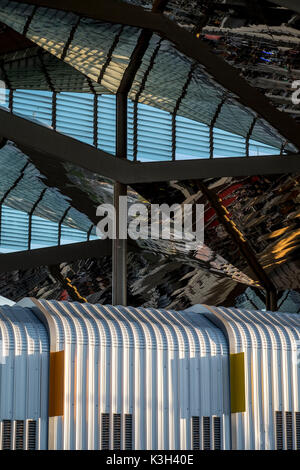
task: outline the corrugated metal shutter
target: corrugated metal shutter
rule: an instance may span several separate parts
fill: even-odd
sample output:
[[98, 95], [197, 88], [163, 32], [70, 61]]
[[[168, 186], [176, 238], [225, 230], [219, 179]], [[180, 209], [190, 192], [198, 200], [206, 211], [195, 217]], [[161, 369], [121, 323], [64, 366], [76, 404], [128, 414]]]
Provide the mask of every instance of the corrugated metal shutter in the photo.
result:
[[2, 252], [25, 250], [28, 248], [28, 240], [29, 218], [28, 214], [11, 208], [7, 206], [2, 206], [1, 217], [1, 243], [0, 248]]
[[93, 146], [94, 130], [94, 100], [92, 94], [80, 93], [64, 93], [57, 93], [57, 130], [63, 133]]
[[249, 155], [251, 156], [270, 155], [278, 155], [280, 152], [275, 148], [256, 141], [250, 139], [249, 142]]
[[98, 100], [98, 148], [115, 155], [116, 151], [116, 97], [113, 95], [101, 95]]
[[51, 246], [56, 246], [58, 243], [58, 224], [55, 223], [37, 216], [32, 216], [32, 230], [31, 243], [30, 248], [34, 249]]
[[213, 154], [214, 158], [227, 157], [241, 156], [245, 155], [246, 147], [246, 143], [245, 138], [237, 135], [234, 135], [228, 132], [215, 128], [214, 127], [213, 136], [213, 147], [214, 149]]
[[52, 92], [43, 91], [35, 90], [15, 90], [13, 97], [13, 112], [20, 115], [27, 116], [33, 119], [40, 121], [49, 126], [51, 126], [52, 122]]
[[176, 160], [200, 158], [207, 158], [210, 153], [210, 148], [209, 127], [203, 124], [188, 119], [183, 117], [177, 116], [176, 119]]
[[[0, 252], [5, 253], [10, 252], [27, 250], [29, 245], [29, 216], [27, 213], [13, 209], [3, 204], [1, 214], [1, 225]], [[48, 220], [38, 216], [33, 215], [31, 226], [31, 239], [30, 248], [35, 249], [53, 246], [57, 246], [58, 242], [59, 224]], [[87, 241], [87, 232], [78, 230], [62, 224], [61, 231], [61, 245], [66, 244]], [[98, 239], [96, 235], [91, 235], [90, 240]]]
[[61, 232], [61, 245], [72, 243], [87, 241], [87, 233], [64, 225], [62, 225]]
[[[141, 161], [166, 161], [172, 159], [172, 115], [167, 112], [142, 103], [138, 103], [137, 122], [137, 159]], [[76, 93], [64, 92], [57, 94], [56, 120], [57, 130], [72, 137], [92, 145], [94, 141], [94, 96], [90, 93]], [[210, 129], [207, 125], [176, 115], [176, 149], [175, 156], [177, 160], [210, 157]], [[14, 94], [14, 112], [39, 120], [49, 126], [52, 122], [52, 92], [17, 90]], [[98, 99], [98, 120], [97, 124], [98, 148], [115, 155], [116, 151], [116, 95], [100, 95]], [[246, 138], [214, 127], [213, 138], [214, 157], [223, 157], [246, 156]], [[134, 123], [133, 102], [128, 99], [128, 158], [132, 160], [134, 152]], [[279, 154], [279, 149], [249, 139], [249, 155], [254, 156]]]
[[138, 137], [137, 160], [141, 161], [170, 160], [172, 159], [172, 118], [171, 114], [161, 110], [156, 109], [147, 105], [139, 104], [138, 107], [138, 125], [137, 129]]

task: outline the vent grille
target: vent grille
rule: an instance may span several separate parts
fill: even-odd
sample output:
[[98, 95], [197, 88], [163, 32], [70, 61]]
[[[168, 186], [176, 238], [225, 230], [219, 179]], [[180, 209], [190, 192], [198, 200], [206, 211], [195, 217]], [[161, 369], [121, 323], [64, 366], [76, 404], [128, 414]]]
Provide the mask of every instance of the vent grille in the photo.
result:
[[300, 412], [296, 412], [295, 414], [296, 428], [296, 450], [300, 450]]
[[37, 450], [39, 441], [37, 435], [38, 437], [38, 421], [32, 420], [3, 420], [2, 423], [0, 421], [0, 430], [2, 425], [2, 436], [0, 444], [0, 449], [5, 450]]
[[109, 439], [110, 421], [110, 417], [108, 413], [103, 413], [101, 417], [101, 446], [100, 446], [102, 450], [109, 450]]
[[221, 448], [221, 422], [220, 417], [214, 416], [213, 419], [213, 424], [214, 442], [214, 450], [220, 450]]
[[286, 412], [286, 434], [287, 450], [292, 450], [293, 448], [293, 425], [292, 412]]
[[120, 450], [121, 448], [121, 415], [119, 414], [114, 414], [113, 417], [113, 450]]
[[3, 420], [2, 431], [2, 450], [9, 450], [11, 449], [12, 433], [12, 425], [11, 427], [12, 422], [9, 420]]
[[278, 411], [277, 410], [275, 414], [276, 434], [276, 449], [278, 450], [282, 450], [283, 448], [283, 421], [282, 412]]
[[36, 449], [37, 435], [37, 425], [36, 421], [30, 420], [29, 422], [28, 420], [28, 425], [27, 444], [27, 449], [30, 450], [34, 450]]
[[203, 449], [206, 450], [210, 450], [211, 446], [210, 431], [210, 417], [203, 417]]
[[18, 420], [16, 421], [15, 434], [16, 438], [15, 439], [15, 446], [16, 450], [23, 450], [24, 448], [24, 421]]
[[132, 450], [132, 415], [126, 414], [125, 417], [125, 450]]
[[200, 448], [200, 421], [199, 417], [194, 417], [196, 416], [192, 417], [192, 449], [195, 450], [199, 450]]

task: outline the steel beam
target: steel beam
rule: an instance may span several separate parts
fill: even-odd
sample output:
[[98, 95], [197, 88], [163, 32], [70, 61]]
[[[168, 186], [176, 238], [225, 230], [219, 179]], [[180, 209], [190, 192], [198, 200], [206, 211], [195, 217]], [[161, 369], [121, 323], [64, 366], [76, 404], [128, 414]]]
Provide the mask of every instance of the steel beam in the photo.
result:
[[269, 3], [274, 3], [280, 6], [284, 7], [293, 11], [300, 14], [300, 5], [299, 0], [268, 0], [271, 2]]
[[[34, 156], [43, 159], [43, 157], [74, 164], [100, 175], [125, 184], [150, 183], [177, 180], [185, 180], [215, 177], [236, 176], [245, 176], [294, 173], [300, 171], [300, 154], [271, 156], [245, 157], [214, 158], [161, 162], [131, 162], [122, 157], [116, 161], [116, 157], [77, 140], [59, 133], [49, 128], [0, 109], [0, 127], [2, 136], [16, 143], [25, 154]], [[7, 142], [3, 140], [3, 145]]]
[[114, 156], [77, 140], [59, 133], [50, 128], [0, 109], [0, 127], [2, 136], [14, 142], [30, 156], [30, 152], [53, 159], [57, 159], [63, 162], [69, 162], [108, 178], [117, 179], [128, 172], [128, 162], [121, 160], [116, 165], [116, 160]]
[[219, 197], [212, 191], [208, 188], [207, 184], [200, 180], [198, 183], [199, 188], [210, 204], [210, 205], [214, 210], [219, 221], [223, 226], [235, 245], [239, 250], [243, 258], [244, 258], [254, 275], [255, 280], [259, 283], [258, 286], [263, 287], [266, 291], [266, 309], [274, 311], [277, 309], [276, 300], [276, 288], [268, 275], [259, 262], [251, 246], [250, 245], [238, 229], [233, 221], [229, 217], [228, 212]]
[[126, 175], [126, 182], [129, 184], [142, 183], [150, 183], [176, 180], [181, 181], [208, 178], [243, 176], [249, 176], [273, 174], [282, 174], [300, 172], [300, 154], [276, 156], [238, 157], [186, 160], [165, 162], [158, 162], [136, 163], [132, 171]]
[[204, 65], [208, 73], [214, 77], [216, 81], [226, 89], [239, 97], [239, 101], [245, 106], [250, 108], [263, 118], [282, 134], [286, 139], [294, 144], [300, 149], [300, 139], [299, 124], [293, 119], [275, 108], [264, 95], [250, 85], [241, 77], [236, 69], [212, 52], [209, 46], [191, 33], [178, 26], [164, 15], [158, 12], [149, 12], [137, 6], [114, 0], [107, 1], [91, 0], [82, 1], [78, 0], [31, 0], [21, 1], [17, 2], [47, 7], [76, 13], [80, 15], [104, 21], [148, 29], [171, 41], [180, 52]]
[[99, 258], [106, 256], [111, 256], [112, 245], [111, 240], [108, 239], [104, 240], [98, 240], [45, 248], [16, 252], [4, 254], [0, 254], [0, 273], [18, 270], [32, 269], [37, 267], [44, 266], [57, 265], [64, 262], [73, 262], [80, 259]]

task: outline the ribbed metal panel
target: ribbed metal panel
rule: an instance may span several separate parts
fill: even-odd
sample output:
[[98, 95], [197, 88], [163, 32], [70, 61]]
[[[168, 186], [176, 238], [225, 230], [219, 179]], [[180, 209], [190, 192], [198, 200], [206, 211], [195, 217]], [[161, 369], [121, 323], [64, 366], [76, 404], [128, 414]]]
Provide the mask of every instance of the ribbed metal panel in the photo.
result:
[[17, 307], [0, 306], [0, 345], [2, 351], [0, 373], [0, 449], [47, 449], [48, 422], [48, 371], [49, 351], [48, 336], [45, 328], [29, 309]]
[[[65, 351], [64, 416], [50, 418], [50, 447], [57, 449], [107, 449], [128, 448], [132, 435], [132, 449], [192, 449], [192, 417], [198, 416], [202, 425], [202, 417], [208, 417], [209, 427], [203, 427], [211, 445], [211, 416], [219, 416], [225, 433], [221, 437], [221, 449], [229, 448], [230, 441], [228, 349], [224, 334], [204, 317], [193, 313], [139, 308], [106, 306], [39, 300], [32, 300], [39, 311], [38, 317], [49, 326], [51, 351]], [[127, 416], [132, 414], [132, 423]], [[201, 440], [200, 449], [205, 446]]]
[[300, 410], [300, 369], [299, 352], [300, 330], [300, 315], [291, 314], [220, 308], [198, 306], [201, 310], [208, 318], [221, 328], [227, 336], [231, 354], [243, 353], [245, 376], [244, 380], [246, 408], [244, 412], [232, 413], [232, 444], [234, 449], [296, 449], [297, 424], [295, 417]]

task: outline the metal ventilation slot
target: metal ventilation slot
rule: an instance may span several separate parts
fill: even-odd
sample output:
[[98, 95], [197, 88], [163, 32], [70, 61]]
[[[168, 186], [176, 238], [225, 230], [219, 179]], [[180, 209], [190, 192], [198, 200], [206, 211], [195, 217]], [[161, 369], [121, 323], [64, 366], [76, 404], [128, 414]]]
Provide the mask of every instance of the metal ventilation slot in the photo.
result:
[[196, 416], [192, 417], [192, 449], [195, 450], [199, 450], [200, 448], [200, 421], [199, 417], [194, 417]]
[[282, 450], [283, 448], [283, 421], [282, 412], [278, 411], [275, 413], [276, 435], [276, 449], [278, 450]]
[[23, 450], [24, 448], [24, 421], [20, 420], [17, 420], [15, 424], [15, 446], [16, 450]]
[[293, 448], [293, 427], [292, 412], [286, 412], [286, 434], [287, 450], [292, 450]]
[[220, 450], [221, 448], [221, 422], [220, 417], [214, 416], [213, 419], [213, 427], [214, 445], [214, 450]]
[[203, 417], [203, 449], [206, 450], [210, 450], [211, 446], [210, 431], [210, 417]]
[[120, 450], [121, 448], [121, 415], [119, 414], [114, 414], [113, 417], [113, 450]]
[[109, 450], [109, 444], [110, 438], [109, 440], [110, 426], [110, 417], [108, 413], [103, 413], [101, 416], [101, 446], [100, 446], [102, 450]]
[[36, 449], [36, 445], [37, 439], [36, 440], [37, 432], [37, 422], [32, 420], [28, 421], [27, 440], [27, 450], [34, 450]]
[[125, 417], [125, 450], [132, 450], [132, 440], [133, 442], [132, 435], [132, 415], [130, 414], [126, 414]]
[[296, 430], [296, 450], [300, 450], [300, 412], [296, 412], [295, 414]]
[[3, 420], [2, 427], [2, 450], [9, 450], [11, 449], [12, 437], [12, 422], [9, 420]]

